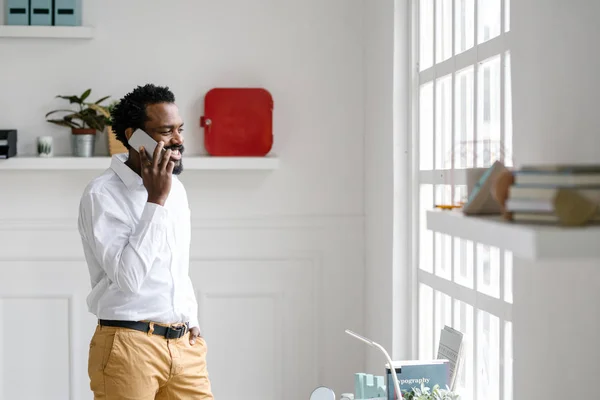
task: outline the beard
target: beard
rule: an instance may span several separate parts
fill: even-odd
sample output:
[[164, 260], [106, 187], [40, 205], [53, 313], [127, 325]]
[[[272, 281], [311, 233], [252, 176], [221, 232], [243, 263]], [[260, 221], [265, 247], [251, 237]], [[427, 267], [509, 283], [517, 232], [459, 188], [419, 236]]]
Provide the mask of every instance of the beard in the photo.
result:
[[169, 149], [173, 151], [178, 150], [181, 156], [180, 160], [176, 161], [174, 167], [173, 171], [173, 175], [178, 175], [182, 173], [183, 171], [183, 154], [185, 149], [183, 145], [170, 145], [172, 146], [167, 146], [163, 149], [167, 150]]

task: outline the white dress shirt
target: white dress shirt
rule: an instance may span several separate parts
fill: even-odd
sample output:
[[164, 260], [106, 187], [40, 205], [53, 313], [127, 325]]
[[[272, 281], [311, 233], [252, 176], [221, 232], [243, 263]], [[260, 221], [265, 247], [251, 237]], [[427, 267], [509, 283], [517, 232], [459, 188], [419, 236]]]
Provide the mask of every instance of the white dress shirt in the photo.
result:
[[147, 191], [140, 176], [123, 163], [128, 159], [126, 154], [113, 155], [110, 167], [100, 176], [91, 181], [85, 189], [80, 202], [78, 226], [90, 275], [92, 289], [87, 299], [88, 310], [100, 319], [135, 321], [150, 321], [169, 324], [174, 323], [189, 322], [190, 328], [198, 326], [196, 298], [189, 275], [189, 256], [191, 229], [190, 224], [190, 212], [185, 188], [178, 178], [173, 174], [171, 191], [164, 206], [147, 202]]

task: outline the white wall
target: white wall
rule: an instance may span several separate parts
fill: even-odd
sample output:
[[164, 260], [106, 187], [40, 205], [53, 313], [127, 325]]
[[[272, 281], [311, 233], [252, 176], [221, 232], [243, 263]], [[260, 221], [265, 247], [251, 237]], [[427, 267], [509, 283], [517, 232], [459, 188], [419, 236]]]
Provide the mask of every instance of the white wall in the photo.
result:
[[594, 50], [600, 37], [600, 27], [597, 16], [600, 12], [600, 2], [584, 0], [563, 1], [557, 0], [522, 0], [511, 3], [511, 14], [513, 81], [513, 116], [515, 161], [520, 165], [530, 163], [564, 163], [583, 162], [598, 163], [600, 144], [598, 109], [600, 102], [600, 80], [597, 75], [600, 68], [600, 55]]
[[[203, 95], [214, 86], [263, 86], [270, 90], [274, 98], [275, 151], [282, 156], [286, 173], [276, 174], [263, 184], [260, 193], [240, 204], [229, 195], [219, 199], [229, 217], [232, 209], [241, 214], [283, 213], [288, 214], [354, 214], [362, 212], [363, 104], [362, 0], [302, 1], [284, 4], [276, 0], [249, 2], [231, 0], [215, 2], [180, 0], [154, 3], [151, 8], [142, 0], [124, 2], [109, 0], [103, 2], [85, 1], [84, 22], [96, 27], [96, 37], [93, 41], [0, 39], [2, 89], [0, 93], [0, 126], [19, 128], [19, 151], [23, 154], [34, 154], [35, 137], [45, 134], [53, 134], [59, 154], [69, 154], [69, 132], [45, 122], [44, 113], [64, 104], [54, 99], [57, 94], [79, 93], [91, 86], [94, 96], [112, 95], [117, 99], [136, 85], [148, 82], [169, 85], [175, 93], [187, 126], [187, 154], [203, 154], [202, 133], [198, 125], [203, 105]], [[203, 209], [212, 217], [216, 210]], [[226, 188], [240, 186], [224, 182]]]
[[[95, 38], [90, 41], [15, 39], [0, 38], [0, 127], [19, 129], [19, 153], [33, 155], [36, 136], [53, 134], [58, 155], [69, 154], [69, 132], [44, 122], [44, 112], [61, 105], [53, 96], [93, 89], [92, 98], [110, 94], [117, 99], [136, 85], [151, 82], [172, 87], [187, 125], [186, 140], [187, 154], [203, 154], [201, 131], [197, 123], [202, 111], [202, 94], [215, 86], [264, 86], [274, 97], [275, 152], [281, 157], [281, 169], [271, 172], [185, 172], [182, 178], [187, 187], [193, 215], [192, 275], [201, 303], [201, 320], [208, 340], [211, 371], [220, 400], [233, 398], [254, 380], [266, 382], [262, 393], [246, 393], [247, 398], [280, 399], [284, 389], [287, 398], [305, 399], [309, 390], [319, 384], [332, 385], [337, 393], [353, 390], [353, 374], [363, 369], [365, 349], [343, 333], [346, 328], [364, 332], [364, 183], [365, 75], [362, 0], [244, 1], [173, 0], [162, 2], [104, 0], [84, 2], [84, 24], [95, 26]], [[97, 173], [86, 171], [48, 172], [2, 171], [0, 178], [0, 331], [0, 399], [19, 398], [89, 398], [86, 372], [87, 345], [95, 321], [84, 308], [89, 284], [76, 229], [77, 205], [82, 188]], [[27, 326], [25, 338], [36, 345], [17, 351], [8, 326]], [[238, 374], [225, 364], [230, 354], [242, 364]], [[223, 271], [234, 272], [234, 278], [224, 276]], [[283, 357], [291, 360], [286, 370]], [[390, 166], [388, 157], [382, 167]]]
[[[596, 49], [600, 35], [598, 20], [600, 13], [600, 2], [584, 0], [563, 1], [557, 0], [520, 0], [511, 2], [514, 151], [516, 165], [544, 163], [598, 163], [600, 144], [598, 109], [600, 102], [600, 57]], [[598, 304], [600, 300], [600, 260], [559, 260], [541, 263], [526, 262], [517, 259], [514, 263], [514, 399], [553, 398], [559, 392], [564, 393], [570, 398], [598, 398], [594, 383], [600, 372], [597, 362], [600, 352], [596, 335], [600, 327]]]

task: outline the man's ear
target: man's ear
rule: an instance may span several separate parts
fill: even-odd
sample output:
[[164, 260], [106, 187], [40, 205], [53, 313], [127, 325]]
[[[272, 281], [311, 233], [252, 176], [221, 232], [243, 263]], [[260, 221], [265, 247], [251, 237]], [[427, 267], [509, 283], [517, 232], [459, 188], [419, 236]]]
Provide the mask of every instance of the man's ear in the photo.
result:
[[131, 137], [133, 133], [133, 128], [127, 128], [125, 131], [125, 135], [128, 141]]

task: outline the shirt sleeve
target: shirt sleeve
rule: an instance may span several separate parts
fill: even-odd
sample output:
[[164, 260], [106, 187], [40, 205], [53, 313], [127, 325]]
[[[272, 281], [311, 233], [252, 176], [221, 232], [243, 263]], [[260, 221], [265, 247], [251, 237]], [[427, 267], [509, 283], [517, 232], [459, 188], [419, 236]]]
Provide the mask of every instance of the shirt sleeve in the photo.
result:
[[189, 329], [196, 327], [201, 330], [199, 325], [198, 314], [198, 304], [193, 284], [189, 276], [186, 279], [185, 293], [186, 297], [186, 301], [188, 305], [187, 309], [189, 314], [188, 318], [189, 318]]
[[[199, 324], [198, 315], [198, 306], [197, 299], [194, 288], [193, 284], [189, 276], [186, 277], [187, 283], [187, 294], [186, 298], [189, 305], [189, 329], [196, 327], [201, 331]], [[187, 193], [185, 187], [180, 184], [183, 195], [182, 197], [185, 201], [183, 206], [189, 210], [189, 205], [187, 197]], [[191, 216], [191, 210], [190, 213]]]
[[168, 226], [168, 213], [165, 208], [157, 204], [147, 202], [138, 223], [132, 229], [129, 217], [123, 212], [120, 206], [109, 196], [97, 193], [90, 193], [83, 196], [80, 205], [79, 226], [81, 234], [93, 250], [96, 257], [110, 280], [116, 284], [120, 290], [127, 293], [134, 294], [138, 293], [166, 241]]
[[200, 326], [199, 328], [198, 313], [198, 307], [197, 302], [194, 295], [194, 299], [192, 303], [189, 321], [189, 327], [190, 329], [196, 327], [201, 331]]

